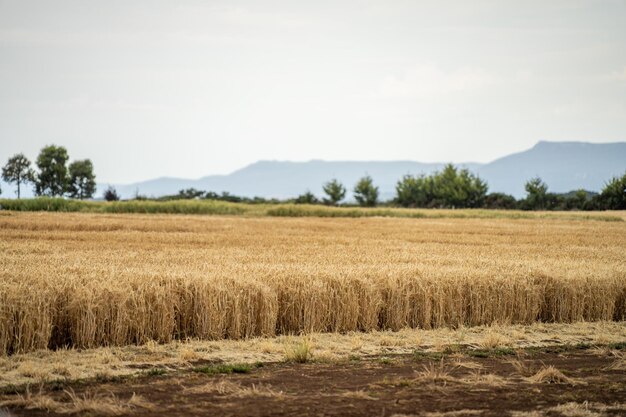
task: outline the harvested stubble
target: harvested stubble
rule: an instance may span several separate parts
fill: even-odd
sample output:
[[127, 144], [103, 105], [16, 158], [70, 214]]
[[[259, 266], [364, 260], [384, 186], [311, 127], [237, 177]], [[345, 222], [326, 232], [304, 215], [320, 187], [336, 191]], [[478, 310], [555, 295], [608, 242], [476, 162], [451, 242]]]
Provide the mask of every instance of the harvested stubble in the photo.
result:
[[318, 331], [339, 331], [473, 325], [496, 323], [528, 323], [539, 320], [560, 322], [623, 319], [626, 315], [626, 225], [622, 222], [598, 222], [550, 220], [460, 219], [402, 219], [380, 218], [352, 219], [203, 217], [155, 215], [116, 215], [73, 213], [16, 213], [0, 216], [0, 352], [10, 353], [63, 346], [90, 347], [102, 345], [119, 345], [188, 338], [217, 339]]

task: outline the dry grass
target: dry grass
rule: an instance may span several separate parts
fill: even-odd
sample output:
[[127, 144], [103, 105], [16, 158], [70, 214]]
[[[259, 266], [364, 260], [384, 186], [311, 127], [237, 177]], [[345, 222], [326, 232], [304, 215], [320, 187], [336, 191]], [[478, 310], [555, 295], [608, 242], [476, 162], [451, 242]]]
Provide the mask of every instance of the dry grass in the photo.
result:
[[609, 405], [599, 403], [587, 402], [579, 403], [570, 402], [539, 410], [527, 411], [510, 411], [510, 417], [546, 417], [551, 416], [574, 417], [606, 417], [623, 415], [626, 410], [626, 404], [621, 404], [617, 403]]
[[186, 389], [186, 392], [202, 394], [200, 393], [214, 393], [230, 397], [240, 398], [249, 397], [262, 397], [278, 399], [283, 399], [287, 397], [284, 392], [275, 390], [269, 386], [260, 384], [252, 384], [249, 388], [238, 383], [223, 379], [217, 382], [213, 381], [203, 385]]
[[306, 338], [302, 338], [302, 339], [290, 345], [286, 346], [285, 351], [285, 359], [290, 362], [301, 363], [305, 363], [313, 358], [313, 348], [310, 339]]
[[417, 372], [415, 380], [417, 382], [427, 383], [435, 385], [445, 385], [449, 382], [455, 382], [459, 380], [451, 376], [449, 370], [442, 359], [439, 363], [431, 362], [428, 364], [423, 366], [422, 371]]
[[428, 412], [423, 414], [424, 417], [460, 417], [475, 416], [479, 416], [484, 414], [485, 410], [463, 409], [465, 410], [457, 410], [445, 412]]
[[481, 370], [485, 367], [479, 363], [465, 360], [461, 360], [460, 358], [456, 359], [452, 364], [455, 368], [460, 368], [474, 370]]
[[[528, 324], [536, 321], [563, 322], [623, 319], [626, 312], [626, 223], [529, 219], [414, 219], [368, 218], [358, 219], [203, 217], [155, 215], [117, 215], [74, 213], [13, 213], [0, 217], [0, 352], [14, 353], [66, 346], [85, 348], [182, 340], [193, 338], [214, 340], [319, 332], [371, 331], [381, 329], [457, 327], [491, 324]], [[486, 345], [501, 344], [496, 335]]]
[[490, 331], [484, 338], [479, 345], [480, 348], [487, 349], [495, 349], [500, 347], [504, 347], [510, 345], [510, 340], [506, 337], [494, 331]]
[[518, 355], [519, 356], [515, 359], [507, 361], [515, 370], [518, 375], [522, 376], [526, 376], [531, 374], [532, 372], [530, 367], [528, 363], [526, 362]]
[[615, 360], [606, 368], [607, 370], [626, 371], [626, 354], [619, 352], [612, 352], [612, 353], [615, 358]]
[[483, 385], [495, 387], [500, 387], [505, 385], [509, 383], [506, 379], [500, 376], [493, 374], [488, 374], [482, 373], [477, 371], [470, 374], [469, 377], [464, 380], [464, 382], [474, 385]]
[[[303, 339], [298, 336], [278, 336], [271, 338], [258, 338], [246, 340], [222, 340], [216, 341], [194, 340], [183, 343], [176, 341], [165, 344], [149, 343], [141, 346], [103, 347], [82, 350], [64, 349], [55, 351], [45, 350], [0, 357], [0, 386], [35, 384], [45, 381], [82, 379], [105, 375], [111, 378], [140, 373], [142, 369], [160, 368], [165, 369], [182, 369], [193, 368], [193, 364], [183, 359], [191, 349], [200, 360], [209, 362], [234, 363], [278, 362], [285, 360], [285, 353]], [[457, 340], [457, 333], [462, 330], [467, 346], [477, 346], [494, 331], [493, 327], [477, 327], [457, 330], [441, 328], [428, 330], [420, 329], [403, 329], [397, 332], [379, 331], [364, 333], [350, 332], [346, 334], [328, 333], [316, 333], [305, 336], [315, 348], [314, 360], [318, 361], [327, 359], [348, 361], [356, 356], [361, 357], [406, 354], [412, 354], [416, 348], [420, 351], [440, 351], [448, 346], [449, 340]], [[512, 348], [566, 344], [590, 343], [596, 334], [605, 334], [611, 344], [626, 341], [626, 322], [578, 322], [570, 324], [563, 323], [499, 326], [497, 332], [509, 338]], [[390, 347], [385, 339], [391, 335], [397, 342]], [[529, 376], [533, 373], [528, 369], [519, 373], [523, 376]], [[451, 360], [447, 363], [457, 367], [457, 361]], [[22, 375], [24, 368], [29, 376]]]
[[356, 391], [350, 391], [342, 392], [342, 393], [338, 395], [345, 398], [353, 399], [362, 400], [371, 400], [376, 401], [377, 399], [369, 394], [369, 393], [363, 390], [358, 390]]
[[64, 401], [59, 401], [41, 392], [34, 394], [28, 391], [23, 395], [19, 394], [14, 398], [0, 402], [0, 407], [5, 407], [20, 408], [28, 410], [40, 410], [62, 414], [80, 414], [84, 415], [86, 413], [98, 415], [115, 416], [126, 414], [136, 408], [141, 408], [150, 410], [154, 407], [142, 398], [133, 393], [130, 399], [126, 400], [120, 399], [112, 394], [105, 394], [88, 392], [79, 396], [72, 391], [65, 391], [65, 397]]
[[428, 412], [417, 414], [401, 414], [395, 413], [390, 416], [393, 417], [459, 417], [478, 416], [483, 415], [486, 410], [462, 409], [464, 410], [458, 410], [443, 412]]
[[179, 358], [181, 362], [188, 362], [199, 359], [201, 357], [199, 353], [194, 350], [193, 348], [188, 347], [184, 347], [179, 350], [178, 351], [178, 358]]
[[545, 366], [543, 367], [533, 375], [525, 379], [529, 382], [537, 384], [541, 384], [545, 383], [550, 384], [564, 384], [575, 385], [581, 382], [565, 375], [560, 371], [551, 365], [549, 366]]

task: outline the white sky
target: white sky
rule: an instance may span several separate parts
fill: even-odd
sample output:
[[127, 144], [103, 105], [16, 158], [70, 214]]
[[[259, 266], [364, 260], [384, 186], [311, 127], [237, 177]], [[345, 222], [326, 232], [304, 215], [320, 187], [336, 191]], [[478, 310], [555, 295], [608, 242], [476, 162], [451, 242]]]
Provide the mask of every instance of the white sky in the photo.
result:
[[99, 182], [125, 183], [162, 176], [195, 178], [211, 174], [227, 173], [260, 159], [297, 160], [349, 160], [486, 161], [533, 146], [538, 140], [625, 141], [626, 134], [626, 1], [282, 1], [56, 1], [0, 0], [0, 163], [21, 150], [33, 161], [41, 147], [50, 143], [67, 146], [71, 159], [92, 158]]

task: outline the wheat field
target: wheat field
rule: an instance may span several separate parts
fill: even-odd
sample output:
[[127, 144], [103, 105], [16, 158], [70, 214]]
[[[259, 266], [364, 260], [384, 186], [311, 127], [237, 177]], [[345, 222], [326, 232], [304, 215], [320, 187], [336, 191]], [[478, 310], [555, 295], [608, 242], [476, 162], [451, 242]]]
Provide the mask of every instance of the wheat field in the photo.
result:
[[293, 218], [69, 213], [27, 213], [6, 212], [0, 213], [0, 353], [13, 353], [65, 346], [84, 348], [192, 338], [205, 339], [242, 338], [314, 332], [340, 332], [384, 329], [454, 327], [499, 323], [506, 324], [608, 320], [623, 320], [626, 316], [626, 222], [544, 219]]

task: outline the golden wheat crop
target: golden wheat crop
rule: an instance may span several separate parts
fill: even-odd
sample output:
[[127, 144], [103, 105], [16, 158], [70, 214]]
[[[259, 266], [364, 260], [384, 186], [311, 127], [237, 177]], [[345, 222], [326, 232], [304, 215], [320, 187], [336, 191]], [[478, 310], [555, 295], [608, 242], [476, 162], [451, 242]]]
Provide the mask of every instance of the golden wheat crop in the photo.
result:
[[626, 223], [562, 220], [460, 219], [204, 217], [192, 216], [65, 213], [10, 213], [0, 216], [0, 354], [51, 347], [118, 345], [189, 338], [218, 339], [289, 333], [437, 327], [499, 323], [560, 322], [623, 319], [626, 314]]

